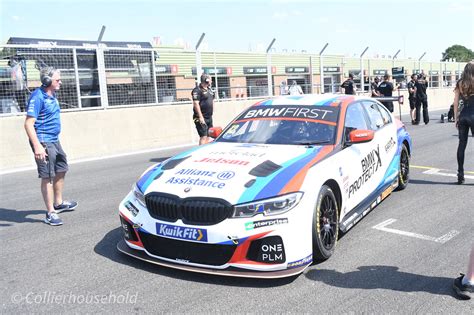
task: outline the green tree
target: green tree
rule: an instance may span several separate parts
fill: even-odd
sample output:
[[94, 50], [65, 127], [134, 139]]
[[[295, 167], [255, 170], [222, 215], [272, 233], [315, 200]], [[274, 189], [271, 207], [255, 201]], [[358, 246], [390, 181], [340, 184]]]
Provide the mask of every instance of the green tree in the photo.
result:
[[448, 48], [447, 48], [443, 54], [443, 59], [442, 57], [441, 61], [445, 61], [452, 58], [456, 59], [456, 61], [461, 62], [468, 62], [472, 60], [474, 60], [474, 52], [471, 50], [461, 45], [454, 45]]

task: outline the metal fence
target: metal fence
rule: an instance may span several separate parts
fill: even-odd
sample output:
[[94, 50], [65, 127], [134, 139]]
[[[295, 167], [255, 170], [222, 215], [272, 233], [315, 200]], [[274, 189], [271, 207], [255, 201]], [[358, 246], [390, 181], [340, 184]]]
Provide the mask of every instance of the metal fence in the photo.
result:
[[[260, 98], [283, 94], [294, 81], [301, 86], [304, 93], [340, 93], [340, 84], [350, 72], [355, 74], [355, 83], [361, 93], [368, 92], [370, 83], [375, 76], [381, 76], [389, 70], [376, 70], [387, 69], [387, 60], [375, 60], [352, 58], [347, 58], [340, 56], [319, 56], [308, 54], [223, 53], [177, 50], [159, 50], [148, 48], [113, 48], [99, 45], [74, 46], [0, 45], [0, 114], [7, 115], [24, 112], [30, 93], [41, 85], [39, 74], [40, 69], [45, 66], [52, 66], [60, 70], [63, 84], [57, 95], [61, 108], [67, 110], [103, 109], [127, 106], [137, 106], [191, 102], [191, 91], [196, 85], [197, 72], [209, 73], [212, 78], [217, 100]], [[451, 87], [460, 75], [460, 63], [455, 66], [445, 63], [434, 63], [404, 62], [405, 66], [413, 71], [424, 68], [429, 81], [429, 86], [434, 88]], [[364, 80], [364, 90], [361, 86], [360, 80]], [[405, 80], [410, 73], [406, 73], [401, 83]], [[323, 73], [322, 86], [320, 80]]]

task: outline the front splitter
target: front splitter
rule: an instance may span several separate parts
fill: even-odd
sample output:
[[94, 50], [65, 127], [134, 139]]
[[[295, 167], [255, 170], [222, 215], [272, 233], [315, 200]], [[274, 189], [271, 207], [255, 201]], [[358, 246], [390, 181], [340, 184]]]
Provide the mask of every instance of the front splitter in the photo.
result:
[[229, 270], [209, 269], [170, 263], [166, 261], [149, 256], [143, 251], [130, 248], [122, 238], [117, 244], [117, 249], [121, 252], [132, 257], [151, 263], [171, 268], [193, 272], [215, 275], [226, 276], [250, 278], [265, 278], [269, 279], [276, 278], [283, 278], [293, 276], [301, 273], [310, 265], [279, 271], [250, 271], [242, 269], [242, 271]]

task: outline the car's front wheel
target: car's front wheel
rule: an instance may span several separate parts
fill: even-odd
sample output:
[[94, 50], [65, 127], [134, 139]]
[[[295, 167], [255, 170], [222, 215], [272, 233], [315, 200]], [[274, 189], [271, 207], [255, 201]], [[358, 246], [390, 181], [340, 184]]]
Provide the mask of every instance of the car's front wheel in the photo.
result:
[[313, 251], [314, 259], [320, 261], [327, 260], [333, 253], [335, 249], [338, 237], [339, 227], [339, 216], [338, 205], [334, 193], [330, 187], [326, 185], [323, 185], [319, 194], [313, 216]]
[[405, 144], [402, 144], [402, 150], [401, 148], [400, 158], [399, 173], [398, 180], [399, 184], [396, 190], [401, 190], [405, 189], [408, 185], [409, 180], [409, 176], [410, 156], [408, 150]]

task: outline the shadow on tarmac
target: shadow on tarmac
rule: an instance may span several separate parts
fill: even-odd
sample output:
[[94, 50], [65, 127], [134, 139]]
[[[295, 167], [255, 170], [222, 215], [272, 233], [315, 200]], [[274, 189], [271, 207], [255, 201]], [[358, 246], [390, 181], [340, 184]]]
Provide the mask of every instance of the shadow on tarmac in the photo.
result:
[[444, 182], [434, 181], [424, 180], [414, 179], [410, 179], [409, 184], [413, 184], [432, 185], [449, 185], [462, 187], [463, 186], [474, 186], [474, 183], [465, 183], [461, 185], [458, 185], [457, 182]]
[[456, 297], [452, 289], [452, 284], [455, 278], [435, 277], [427, 276], [404, 272], [397, 270], [400, 268], [393, 266], [360, 266], [358, 270], [345, 273], [334, 270], [316, 269], [310, 270], [304, 274], [309, 280], [319, 281], [331, 286], [350, 289], [365, 289], [369, 290], [378, 289], [383, 289], [404, 292], [425, 292], [437, 295], [444, 295]]
[[[187, 271], [164, 267], [136, 259], [120, 252], [116, 247], [118, 242], [123, 238], [123, 233], [121, 228], [117, 228], [107, 233], [99, 243], [94, 247], [94, 252], [115, 262], [142, 271], [158, 275], [182, 280], [227, 286], [264, 288], [271, 287], [276, 287], [290, 284], [299, 276], [294, 276], [285, 278], [273, 279], [260, 279], [242, 278], [195, 273]], [[130, 274], [132, 279], [134, 277], [132, 273], [126, 273]]]
[[0, 227], [11, 226], [13, 224], [3, 223], [2, 221], [10, 222], [15, 223], [30, 223], [43, 222], [43, 219], [36, 219], [28, 218], [29, 215], [34, 215], [41, 214], [45, 215], [46, 211], [44, 210], [22, 210], [10, 209], [0, 208]]

